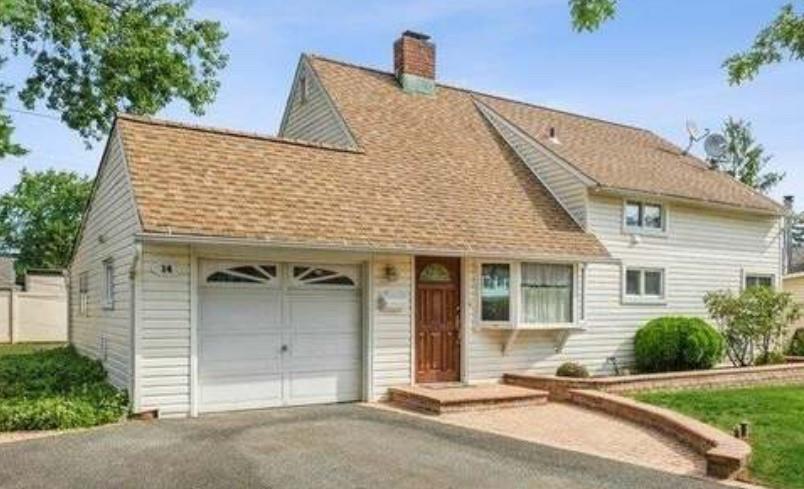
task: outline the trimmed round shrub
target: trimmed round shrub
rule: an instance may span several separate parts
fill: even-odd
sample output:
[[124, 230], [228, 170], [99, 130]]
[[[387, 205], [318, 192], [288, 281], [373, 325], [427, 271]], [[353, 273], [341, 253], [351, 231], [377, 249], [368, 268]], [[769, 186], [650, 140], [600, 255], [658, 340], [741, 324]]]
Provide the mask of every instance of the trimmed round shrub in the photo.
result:
[[719, 332], [700, 318], [688, 317], [660, 317], [650, 321], [636, 333], [634, 345], [636, 365], [640, 372], [664, 372], [708, 369], [717, 364], [722, 358], [724, 351], [724, 340]]
[[561, 377], [584, 378], [589, 376], [587, 369], [583, 366], [577, 363], [571, 362], [566, 362], [559, 366], [556, 372], [557, 376]]

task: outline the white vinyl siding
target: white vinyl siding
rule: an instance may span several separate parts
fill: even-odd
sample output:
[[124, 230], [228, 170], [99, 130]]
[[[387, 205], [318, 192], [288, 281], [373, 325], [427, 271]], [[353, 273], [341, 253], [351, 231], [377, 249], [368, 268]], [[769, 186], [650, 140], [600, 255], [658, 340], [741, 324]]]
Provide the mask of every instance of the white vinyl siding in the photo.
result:
[[[70, 295], [71, 342], [83, 354], [103, 360], [111, 382], [119, 388], [130, 389], [131, 347], [131, 293], [129, 273], [135, 251], [134, 236], [139, 229], [139, 224], [128, 177], [124, 154], [119, 136], [116, 131], [111, 135], [92, 201], [86, 214], [80, 241], [70, 268]], [[115, 292], [114, 308], [105, 308], [104, 286], [106, 282], [104, 261], [111, 258], [114, 263], [111, 285]], [[85, 286], [81, 287], [82, 277]]]
[[[374, 314], [373, 323], [373, 349], [372, 353], [373, 373], [373, 399], [386, 398], [388, 386], [411, 384], [412, 375], [412, 305], [411, 296], [413, 275], [411, 256], [398, 256], [376, 256], [373, 261], [374, 298], [370, 298], [369, 305]], [[401, 298], [402, 310], [385, 312], [376, 307], [376, 298], [382, 295]], [[389, 265], [395, 267], [399, 276], [391, 282], [386, 277], [386, 269]]]
[[352, 148], [356, 147], [356, 143], [347, 128], [342, 118], [335, 108], [307, 61], [303, 57], [299, 64], [278, 135], [283, 137]]
[[[162, 417], [190, 415], [191, 395], [191, 317], [190, 246], [164, 245], [143, 243], [141, 296], [138, 301], [140, 330], [138, 340], [140, 356], [139, 371], [140, 410], [158, 409]], [[372, 259], [373, 269], [361, 287], [372, 295], [362, 294], [367, 302], [373, 334], [364, 342], [371, 345], [371, 362], [373, 366], [372, 399], [385, 398], [389, 386], [411, 383], [411, 343], [412, 321], [410, 296], [411, 290], [411, 256], [379, 255]], [[325, 263], [360, 264], [369, 263], [369, 256], [364, 254], [287, 250], [244, 248], [198, 245], [193, 252], [198, 259], [221, 259], [250, 262], [255, 260], [267, 263]], [[377, 297], [386, 292], [401, 298], [405, 305], [401, 310], [384, 312], [377, 305]], [[396, 268], [398, 275], [393, 281], [386, 278], [386, 268], [389, 264]], [[161, 273], [169, 264], [173, 273]]]
[[[190, 353], [191, 349], [190, 326], [190, 267], [189, 246], [157, 246], [144, 244], [140, 277], [141, 282], [138, 303], [138, 318], [139, 328], [137, 342], [139, 353], [138, 375], [139, 409], [143, 411], [158, 409], [161, 416], [188, 415], [190, 406]], [[163, 273], [163, 265], [169, 265], [169, 273]]]
[[560, 165], [543, 149], [539, 147], [491, 110], [479, 103], [481, 111], [508, 144], [574, 219], [584, 228], [587, 224], [587, 187], [575, 174]]
[[[623, 200], [616, 197], [590, 196], [589, 227], [619, 263], [587, 263], [582, 287], [586, 291], [582, 297], [584, 320], [580, 323], [586, 330], [571, 334], [560, 353], [554, 350], [555, 332], [521, 331], [506, 354], [501, 351], [509, 332], [481, 329], [466, 323], [468, 341], [467, 379], [472, 382], [497, 381], [504, 372], [528, 372], [551, 373], [564, 361], [578, 361], [595, 373], [611, 372], [607, 357], [616, 356], [621, 367], [633, 361], [632, 343], [635, 332], [650, 319], [665, 315], [691, 315], [707, 317], [702, 297], [709, 290], [728, 289], [738, 291], [742, 288], [744, 268], [756, 273], [780, 274], [781, 265], [780, 222], [775, 218], [678, 205], [668, 206], [673, 218], [672, 226], [667, 236], [641, 236], [636, 244], [629, 233], [623, 233], [622, 222]], [[664, 301], [642, 304], [622, 304], [623, 269], [628, 266], [665, 269], [665, 296]], [[478, 292], [473, 288], [469, 306], [470, 314], [476, 314]], [[476, 278], [479, 273], [479, 261], [470, 259], [469, 272]]]

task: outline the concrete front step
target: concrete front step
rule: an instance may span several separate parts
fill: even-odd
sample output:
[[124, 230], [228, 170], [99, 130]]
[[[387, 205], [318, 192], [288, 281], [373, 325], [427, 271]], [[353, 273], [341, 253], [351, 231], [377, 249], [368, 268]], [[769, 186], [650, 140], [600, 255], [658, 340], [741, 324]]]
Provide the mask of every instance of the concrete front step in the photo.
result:
[[518, 407], [543, 404], [547, 402], [549, 392], [545, 391], [502, 384], [466, 385], [420, 384], [422, 385], [391, 387], [389, 391], [391, 402], [400, 407], [435, 414], [442, 414], [452, 412]]

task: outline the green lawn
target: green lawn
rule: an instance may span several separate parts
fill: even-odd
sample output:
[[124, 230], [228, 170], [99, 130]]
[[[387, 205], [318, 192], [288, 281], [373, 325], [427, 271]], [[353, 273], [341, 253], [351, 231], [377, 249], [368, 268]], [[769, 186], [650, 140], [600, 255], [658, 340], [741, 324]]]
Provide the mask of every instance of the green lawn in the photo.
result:
[[126, 413], [128, 404], [125, 393], [119, 391], [107, 382], [107, 375], [101, 363], [78, 354], [72, 347], [55, 344], [0, 345], [0, 431], [41, 430], [64, 429], [93, 426], [117, 421]]
[[775, 488], [794, 489], [804, 489], [804, 386], [784, 386], [708, 391], [661, 392], [640, 394], [634, 397], [641, 401], [670, 408], [731, 432], [734, 425], [746, 419], [751, 425], [750, 442], [753, 452], [750, 468], [752, 476], [756, 481]]

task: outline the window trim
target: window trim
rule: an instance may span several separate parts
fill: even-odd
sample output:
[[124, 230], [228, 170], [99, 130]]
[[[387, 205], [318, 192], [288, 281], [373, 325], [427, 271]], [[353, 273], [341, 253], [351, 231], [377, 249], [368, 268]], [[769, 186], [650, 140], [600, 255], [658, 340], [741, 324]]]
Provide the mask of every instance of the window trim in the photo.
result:
[[104, 310], [113, 310], [115, 306], [115, 293], [114, 280], [115, 270], [113, 258], [108, 258], [102, 261], [102, 281], [103, 285], [102, 306]]
[[[621, 217], [622, 234], [634, 235], [634, 234], [654, 236], [667, 236], [669, 229], [669, 214], [668, 205], [663, 202], [633, 198], [624, 198], [622, 202]], [[658, 206], [661, 210], [661, 215], [662, 225], [661, 229], [651, 228], [644, 227], [644, 208], [647, 206]], [[643, 222], [638, 226], [627, 225], [627, 209], [630, 204], [639, 204]]]
[[[624, 265], [621, 268], [621, 304], [651, 305], [666, 305], [668, 294], [667, 280], [668, 272], [667, 267], [648, 265]], [[645, 294], [645, 272], [661, 272], [661, 295], [649, 295]], [[635, 295], [627, 293], [627, 275], [629, 271], [640, 271], [640, 295]]]
[[[477, 327], [535, 328], [563, 328], [576, 327], [583, 324], [585, 320], [585, 298], [580, 296], [586, 291], [585, 277], [581, 278], [581, 274], [585, 274], [581, 264], [572, 262], [556, 262], [532, 260], [505, 260], [483, 259], [477, 261], [476, 286], [477, 311], [474, 321]], [[572, 267], [571, 302], [571, 322], [555, 322], [539, 323], [525, 322], [521, 320], [522, 297], [521, 274], [522, 264], [563, 265]], [[487, 265], [498, 265], [501, 264], [509, 265], [510, 275], [509, 298], [509, 321], [488, 321], [482, 319], [482, 266]]]

